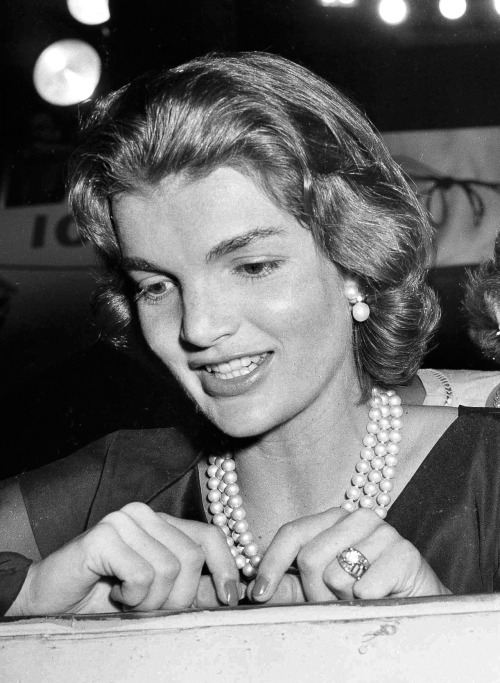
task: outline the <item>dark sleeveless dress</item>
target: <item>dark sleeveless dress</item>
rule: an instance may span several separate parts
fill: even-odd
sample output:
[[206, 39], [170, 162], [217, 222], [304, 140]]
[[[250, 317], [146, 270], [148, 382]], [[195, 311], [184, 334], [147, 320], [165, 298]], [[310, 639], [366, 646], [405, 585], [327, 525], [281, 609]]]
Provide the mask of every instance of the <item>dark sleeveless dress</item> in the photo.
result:
[[[500, 411], [495, 409], [460, 408], [458, 417], [442, 436], [390, 509], [386, 521], [418, 548], [444, 584], [455, 594], [492, 592], [500, 589], [499, 565], [500, 515]], [[180, 517], [205, 521], [196, 464], [201, 457], [182, 434], [170, 428], [118, 432], [87, 447], [65, 459], [20, 476], [20, 485], [40, 553], [44, 557], [97, 522], [108, 513], [132, 501], [146, 502], [153, 509]]]

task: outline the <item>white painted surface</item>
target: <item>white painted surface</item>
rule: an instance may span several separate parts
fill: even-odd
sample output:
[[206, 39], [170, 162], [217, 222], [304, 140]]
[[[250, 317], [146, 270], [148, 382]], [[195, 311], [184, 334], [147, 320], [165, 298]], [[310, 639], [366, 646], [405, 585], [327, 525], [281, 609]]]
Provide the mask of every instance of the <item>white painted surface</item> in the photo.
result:
[[233, 609], [149, 614], [136, 618], [129, 615], [87, 619], [53, 618], [6, 621], [0, 624], [0, 680], [5, 683], [58, 682], [76, 681], [80, 683], [164, 681], [173, 682], [292, 682], [323, 681], [399, 683], [418, 681], [445, 683], [449, 681], [500, 681], [500, 595], [400, 601], [390, 600], [377, 602]]

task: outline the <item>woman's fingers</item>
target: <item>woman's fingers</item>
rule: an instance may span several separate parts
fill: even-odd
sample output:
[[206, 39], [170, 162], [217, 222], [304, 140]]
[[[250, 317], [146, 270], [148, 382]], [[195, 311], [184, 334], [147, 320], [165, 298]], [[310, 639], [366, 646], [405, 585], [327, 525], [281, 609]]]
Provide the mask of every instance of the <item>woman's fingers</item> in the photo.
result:
[[160, 513], [160, 517], [165, 518], [171, 524], [188, 536], [201, 548], [215, 587], [216, 593], [221, 604], [225, 605], [236, 606], [239, 601], [241, 593], [240, 574], [226, 541], [226, 537], [221, 529], [213, 525], [202, 524], [191, 520], [184, 520]]
[[[147, 506], [137, 503], [133, 503], [107, 518], [109, 524], [111, 520], [127, 545], [148, 563], [153, 571], [146, 596], [139, 603], [133, 604], [129, 601], [125, 603], [137, 610], [147, 611], [165, 608], [182, 608], [190, 605], [195, 598], [199, 579], [204, 562], [204, 557], [201, 548], [184, 534], [161, 518]], [[113, 596], [126, 588], [126, 584], [121, 588], [115, 586]]]
[[[267, 550], [259, 567], [257, 577], [252, 592], [252, 600], [259, 602], [266, 602], [273, 596], [286, 572], [298, 556], [301, 549], [322, 532], [331, 527], [347, 515], [346, 511], [340, 508], [332, 508], [319, 514], [301, 518], [280, 528]], [[331, 599], [331, 592], [316, 586], [318, 591], [322, 593], [319, 597], [315, 595], [315, 600]], [[309, 586], [304, 588], [306, 595], [313, 589]], [[328, 593], [329, 597], [322, 597]]]
[[[308, 601], [302, 585], [301, 578], [295, 574], [288, 573], [284, 575], [273, 593], [265, 603], [269, 605], [286, 604], [300, 604]], [[247, 589], [247, 594], [249, 599], [253, 600], [253, 590], [255, 582], [252, 582]], [[331, 593], [329, 598], [331, 601]]]

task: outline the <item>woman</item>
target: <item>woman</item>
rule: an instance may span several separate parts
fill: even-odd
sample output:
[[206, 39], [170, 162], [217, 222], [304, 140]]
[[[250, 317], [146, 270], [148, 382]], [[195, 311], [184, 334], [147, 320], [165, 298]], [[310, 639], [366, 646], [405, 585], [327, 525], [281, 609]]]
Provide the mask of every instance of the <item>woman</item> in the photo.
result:
[[456, 408], [404, 407], [392, 388], [409, 381], [416, 371], [438, 317], [436, 302], [423, 281], [430, 240], [429, 226], [413, 193], [367, 121], [343, 95], [308, 71], [279, 57], [259, 53], [208, 57], [136, 81], [97, 104], [72, 163], [70, 202], [82, 235], [94, 241], [110, 275], [99, 300], [116, 341], [139, 331], [214, 428], [199, 452], [190, 435], [173, 430], [118, 433], [67, 459], [5, 485], [0, 547], [18, 554], [5, 557], [14, 577], [4, 599], [9, 615], [235, 605], [245, 596], [257, 603], [413, 596], [493, 590], [497, 555], [496, 500], [498, 430], [496, 416], [481, 412], [458, 415]]

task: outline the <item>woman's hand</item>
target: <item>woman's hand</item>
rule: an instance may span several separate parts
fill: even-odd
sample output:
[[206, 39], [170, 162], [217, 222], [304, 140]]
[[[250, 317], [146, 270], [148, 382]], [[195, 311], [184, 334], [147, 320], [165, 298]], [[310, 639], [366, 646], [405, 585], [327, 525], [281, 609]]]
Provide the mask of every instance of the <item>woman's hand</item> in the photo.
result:
[[[408, 597], [449, 594], [449, 592], [414, 546], [399, 535], [394, 529], [371, 510], [360, 509], [350, 515], [340, 508], [332, 508], [322, 513], [302, 518], [282, 526], [268, 548], [260, 565], [256, 579], [248, 588], [248, 595], [255, 602], [287, 603], [361, 599], [377, 599], [387, 597]], [[337, 558], [342, 551], [350, 547], [354, 548], [364, 555], [370, 563], [369, 569], [357, 580], [341, 567]], [[297, 563], [299, 576], [285, 573], [295, 559]]]
[[[239, 604], [239, 573], [221, 530], [213, 526], [153, 512], [146, 504], [132, 503], [106, 517], [94, 527], [41, 561], [32, 565], [20, 593], [6, 616], [25, 616], [68, 613], [93, 613], [119, 611], [123, 608], [140, 611]], [[210, 571], [210, 576], [200, 577], [205, 561]]]

